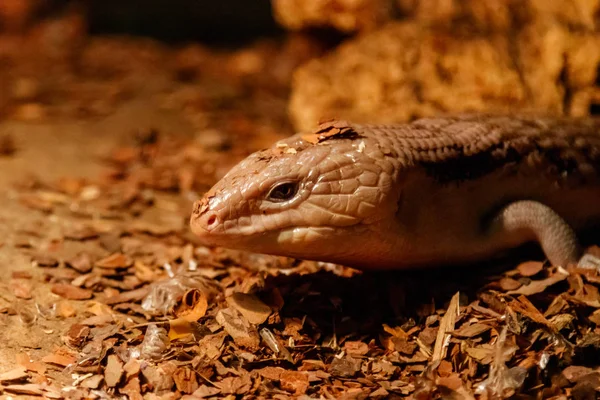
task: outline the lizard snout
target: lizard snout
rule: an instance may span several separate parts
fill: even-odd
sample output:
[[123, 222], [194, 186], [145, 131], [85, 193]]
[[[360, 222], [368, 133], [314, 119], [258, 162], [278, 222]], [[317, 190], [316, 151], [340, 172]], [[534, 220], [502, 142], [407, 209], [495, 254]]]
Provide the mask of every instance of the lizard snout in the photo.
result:
[[210, 233], [219, 223], [219, 219], [217, 213], [209, 209], [208, 199], [204, 198], [195, 202], [190, 220], [191, 229], [197, 236], [203, 236]]

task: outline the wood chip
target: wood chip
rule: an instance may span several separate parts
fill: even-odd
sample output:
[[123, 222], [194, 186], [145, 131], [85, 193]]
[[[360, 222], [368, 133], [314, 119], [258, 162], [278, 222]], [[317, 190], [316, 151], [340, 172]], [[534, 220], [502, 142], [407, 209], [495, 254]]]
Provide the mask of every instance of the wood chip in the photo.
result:
[[107, 257], [97, 261], [94, 265], [100, 268], [114, 269], [121, 268], [127, 268], [133, 265], [133, 261], [127, 256], [121, 253], [115, 253]]
[[117, 355], [112, 354], [108, 356], [107, 360], [107, 364], [104, 373], [104, 379], [108, 387], [115, 387], [120, 381], [123, 374], [123, 363]]
[[517, 272], [518, 270], [519, 274], [525, 277], [529, 277], [533, 276], [537, 274], [543, 270], [543, 264], [542, 262], [534, 261], [529, 261], [527, 262], [521, 263], [517, 268]]
[[236, 309], [252, 324], [259, 325], [265, 322], [272, 312], [271, 308], [268, 306], [255, 296], [250, 294], [236, 292], [227, 298], [228, 304]]
[[6, 372], [0, 374], [0, 383], [7, 384], [5, 383], [23, 380], [29, 378], [29, 374], [27, 372], [26, 368], [21, 366]]
[[459, 302], [459, 293], [457, 292], [452, 298], [444, 316], [440, 322], [440, 326], [437, 335], [431, 359], [430, 364], [437, 367], [440, 361], [445, 357], [450, 338], [450, 334], [454, 329], [455, 323], [460, 313]]
[[54, 284], [51, 289], [52, 293], [56, 294], [64, 298], [72, 300], [84, 300], [92, 298], [93, 294], [91, 290], [81, 288], [67, 284]]

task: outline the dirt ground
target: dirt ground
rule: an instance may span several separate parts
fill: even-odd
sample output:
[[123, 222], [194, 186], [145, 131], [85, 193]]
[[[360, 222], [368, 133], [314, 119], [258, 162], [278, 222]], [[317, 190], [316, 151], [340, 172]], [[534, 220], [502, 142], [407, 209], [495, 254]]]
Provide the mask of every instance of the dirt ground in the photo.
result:
[[[3, 121], [0, 125], [0, 134], [10, 134], [16, 141], [17, 151], [14, 156], [0, 158], [0, 182], [2, 205], [0, 209], [0, 241], [2, 245], [0, 257], [4, 278], [1, 285], [0, 299], [5, 299], [12, 292], [9, 287], [11, 274], [16, 271], [29, 273], [36, 277], [42, 276], [39, 270], [32, 264], [31, 260], [14, 246], [20, 232], [40, 229], [50, 232], [70, 222], [70, 218], [45, 215], [22, 205], [11, 184], [21, 182], [34, 174], [42, 180], [52, 181], [66, 176], [88, 178], [97, 176], [101, 170], [100, 158], [122, 143], [124, 134], [146, 126], [176, 132], [182, 136], [191, 135], [192, 129], [182, 116], [176, 113], [162, 110], [149, 99], [136, 99], [121, 106], [115, 114], [108, 117], [94, 120], [68, 119], [50, 122], [35, 122]], [[39, 323], [25, 323], [21, 317], [1, 314], [0, 341], [6, 345], [0, 346], [0, 368], [3, 372], [14, 366], [16, 355], [26, 350], [34, 359], [48, 353], [60, 343], [60, 336], [70, 321], [56, 319], [44, 320]], [[36, 281], [33, 287], [34, 298], [19, 305], [17, 311], [36, 316], [33, 304], [50, 307], [60, 298], [51, 293], [48, 286]]]

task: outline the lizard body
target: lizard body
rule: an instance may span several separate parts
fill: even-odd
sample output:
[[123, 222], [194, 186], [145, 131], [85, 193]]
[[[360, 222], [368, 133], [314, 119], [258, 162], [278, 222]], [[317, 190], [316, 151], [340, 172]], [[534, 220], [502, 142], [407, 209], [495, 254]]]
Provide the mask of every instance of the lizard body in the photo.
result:
[[553, 264], [575, 263], [581, 254], [575, 234], [576, 230], [600, 224], [600, 120], [471, 115], [448, 118], [428, 118], [401, 125], [363, 125], [340, 121], [325, 122], [313, 133], [295, 135], [278, 142], [271, 148], [254, 153], [236, 166], [195, 204], [191, 219], [191, 228], [205, 244], [300, 258], [334, 262], [360, 268], [401, 268], [477, 261], [530, 241], [538, 241]]

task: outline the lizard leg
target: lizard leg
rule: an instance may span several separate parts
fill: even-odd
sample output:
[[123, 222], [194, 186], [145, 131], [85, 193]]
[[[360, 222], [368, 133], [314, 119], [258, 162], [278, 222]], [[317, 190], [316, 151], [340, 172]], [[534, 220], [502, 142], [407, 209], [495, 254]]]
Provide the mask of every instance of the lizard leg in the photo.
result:
[[527, 200], [523, 200], [510, 203], [500, 210], [493, 220], [492, 225], [493, 231], [527, 236], [538, 241], [546, 256], [553, 265], [565, 266], [570, 263], [577, 263], [581, 256], [581, 251], [578, 240], [574, 231], [565, 220], [549, 207], [539, 202]]

